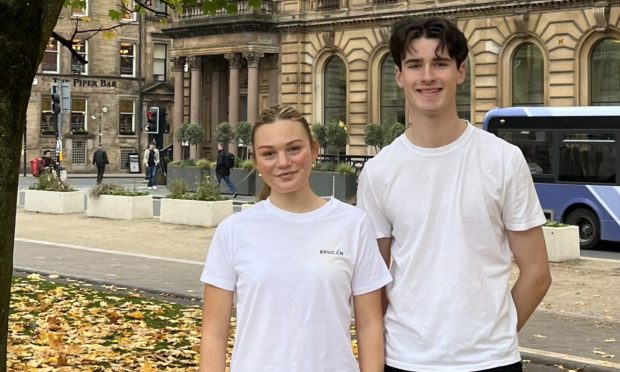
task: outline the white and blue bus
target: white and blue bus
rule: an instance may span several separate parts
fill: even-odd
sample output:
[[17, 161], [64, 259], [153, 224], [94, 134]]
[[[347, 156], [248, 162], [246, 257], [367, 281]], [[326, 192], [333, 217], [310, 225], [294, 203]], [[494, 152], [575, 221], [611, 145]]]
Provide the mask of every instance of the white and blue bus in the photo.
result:
[[520, 107], [491, 109], [485, 117], [483, 125], [484, 129], [517, 146], [521, 149], [529, 165], [539, 199], [548, 219], [579, 226], [580, 244], [582, 249], [594, 248], [601, 240], [620, 242], [620, 161], [618, 157], [620, 150], [620, 106], [593, 106], [589, 107]]

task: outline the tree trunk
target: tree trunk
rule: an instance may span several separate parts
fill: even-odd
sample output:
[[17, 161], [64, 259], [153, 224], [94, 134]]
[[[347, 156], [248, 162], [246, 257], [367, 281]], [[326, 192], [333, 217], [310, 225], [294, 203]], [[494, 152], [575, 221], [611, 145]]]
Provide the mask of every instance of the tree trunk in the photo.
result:
[[10, 293], [12, 278], [16, 206], [20, 159], [23, 131], [26, 125], [26, 114], [33, 80], [47, 43], [60, 13], [64, 0], [0, 0], [0, 15], [2, 19], [0, 23], [0, 100], [0, 371], [5, 371], [7, 363], [7, 345]]

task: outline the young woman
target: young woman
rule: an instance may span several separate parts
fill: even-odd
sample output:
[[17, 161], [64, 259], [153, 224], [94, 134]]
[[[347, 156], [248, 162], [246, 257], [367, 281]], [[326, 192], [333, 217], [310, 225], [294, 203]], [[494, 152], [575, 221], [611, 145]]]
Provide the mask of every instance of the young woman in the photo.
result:
[[[368, 218], [361, 210], [332, 198], [327, 201], [317, 196], [310, 188], [309, 179], [313, 163], [318, 155], [319, 145], [312, 137], [308, 122], [290, 106], [276, 105], [263, 111], [252, 132], [255, 165], [267, 186], [261, 196], [262, 200], [249, 210], [233, 215], [218, 226], [211, 244], [201, 279], [205, 284], [200, 366], [201, 371], [224, 372], [230, 319], [235, 298], [237, 325], [230, 372], [350, 372], [383, 372], [384, 354], [383, 327], [380, 291], [391, 279], [378, 250], [374, 232]], [[354, 305], [359, 355], [359, 365], [352, 352], [350, 336], [351, 296]]]

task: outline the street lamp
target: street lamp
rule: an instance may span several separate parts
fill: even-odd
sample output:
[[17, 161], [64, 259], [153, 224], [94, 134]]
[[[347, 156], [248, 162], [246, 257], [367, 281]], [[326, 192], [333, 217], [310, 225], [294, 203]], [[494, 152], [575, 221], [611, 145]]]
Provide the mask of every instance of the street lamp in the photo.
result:
[[[102, 112], [99, 116], [98, 133], [98, 144], [102, 144], [102, 128], [103, 114], [107, 113], [108, 109], [105, 105], [103, 108], [102, 106]], [[90, 117], [94, 120], [96, 120], [98, 118], [94, 115], [93, 115]]]

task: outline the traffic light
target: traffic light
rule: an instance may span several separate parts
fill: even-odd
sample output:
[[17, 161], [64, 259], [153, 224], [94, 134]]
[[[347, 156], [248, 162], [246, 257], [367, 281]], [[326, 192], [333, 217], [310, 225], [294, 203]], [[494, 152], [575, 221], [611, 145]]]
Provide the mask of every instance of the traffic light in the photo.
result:
[[144, 126], [144, 132], [147, 133], [155, 134], [159, 133], [159, 107], [150, 107], [146, 114], [147, 121], [145, 125]]
[[52, 110], [54, 114], [59, 114], [61, 111], [60, 94], [58, 93], [52, 93], [51, 99], [52, 101]]

